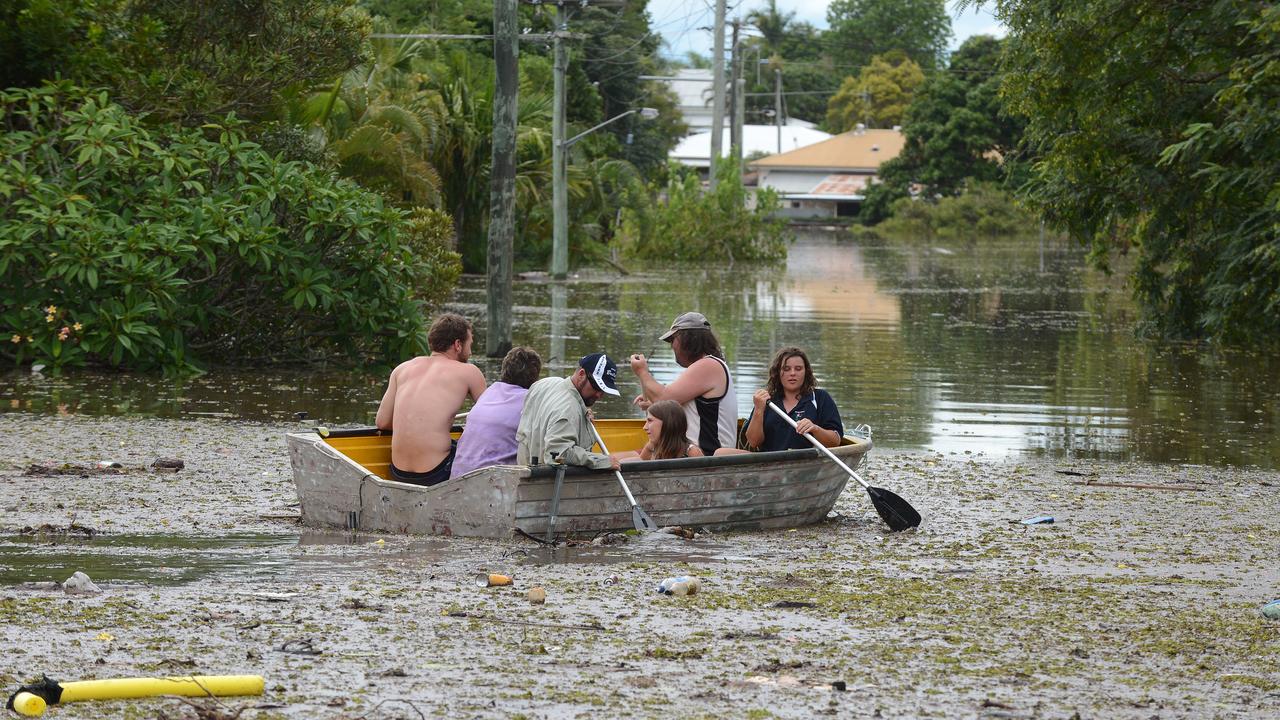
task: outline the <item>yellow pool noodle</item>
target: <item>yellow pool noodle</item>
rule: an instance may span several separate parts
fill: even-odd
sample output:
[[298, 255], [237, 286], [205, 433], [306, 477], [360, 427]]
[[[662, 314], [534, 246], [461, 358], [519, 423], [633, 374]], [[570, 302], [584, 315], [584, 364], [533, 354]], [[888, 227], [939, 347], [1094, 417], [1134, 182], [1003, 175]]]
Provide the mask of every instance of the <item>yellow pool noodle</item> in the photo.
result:
[[14, 698], [14, 710], [20, 714], [26, 716], [40, 716], [45, 712], [46, 706], [46, 702], [41, 696], [26, 692], [19, 692]]
[[[264, 690], [264, 677], [256, 675], [238, 675], [234, 676], [188, 676], [157, 678], [124, 678], [67, 682], [59, 683], [62, 688], [59, 704], [89, 700], [133, 699], [170, 695], [194, 697], [261, 695]], [[15, 699], [15, 709], [23, 715], [38, 716], [44, 712], [45, 700], [31, 693], [19, 693]]]

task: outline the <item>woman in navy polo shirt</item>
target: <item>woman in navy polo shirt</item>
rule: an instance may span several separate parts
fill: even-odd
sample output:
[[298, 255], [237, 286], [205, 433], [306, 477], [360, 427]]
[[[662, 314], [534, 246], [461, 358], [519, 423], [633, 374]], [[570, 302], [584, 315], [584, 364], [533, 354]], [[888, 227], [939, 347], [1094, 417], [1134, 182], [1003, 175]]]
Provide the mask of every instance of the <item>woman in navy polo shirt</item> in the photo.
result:
[[[759, 390], [753, 395], [754, 410], [745, 427], [745, 437], [748, 444], [762, 451], [774, 451], [792, 449], [806, 449], [813, 446], [802, 434], [808, 432], [829, 448], [837, 446], [842, 442], [843, 427], [837, 407], [827, 392], [816, 387], [816, 380], [806, 354], [798, 347], [783, 347], [775, 356], [770, 367], [767, 388]], [[770, 400], [791, 416], [798, 426], [794, 429], [766, 406]]]

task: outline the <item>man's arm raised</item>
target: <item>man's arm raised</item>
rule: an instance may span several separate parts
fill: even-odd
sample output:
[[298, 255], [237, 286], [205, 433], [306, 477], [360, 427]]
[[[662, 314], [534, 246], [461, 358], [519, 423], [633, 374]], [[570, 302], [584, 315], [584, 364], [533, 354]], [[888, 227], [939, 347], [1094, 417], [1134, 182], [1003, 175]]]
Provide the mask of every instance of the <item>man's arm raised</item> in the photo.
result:
[[629, 359], [629, 363], [641, 386], [642, 394], [635, 400], [639, 401], [643, 398], [646, 402], [644, 408], [656, 400], [656, 396], [662, 393], [665, 387], [654, 378], [648, 369], [647, 358], [641, 354], [633, 354]]
[[716, 394], [717, 389], [722, 393], [725, 386], [724, 379], [724, 372], [718, 361], [710, 357], [705, 357], [695, 362], [667, 386], [658, 385], [659, 391], [653, 396], [646, 395], [651, 401], [670, 400], [682, 404], [709, 393]]

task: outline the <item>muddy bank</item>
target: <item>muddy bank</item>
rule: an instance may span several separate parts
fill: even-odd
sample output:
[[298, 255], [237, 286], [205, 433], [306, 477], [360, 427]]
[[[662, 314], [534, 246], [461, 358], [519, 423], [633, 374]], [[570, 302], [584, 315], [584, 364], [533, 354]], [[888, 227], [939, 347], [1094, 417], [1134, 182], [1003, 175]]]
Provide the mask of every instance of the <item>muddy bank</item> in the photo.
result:
[[[231, 711], [244, 704], [272, 705], [240, 716], [265, 718], [568, 717], [977, 717], [1030, 718], [1273, 717], [1280, 713], [1280, 622], [1262, 619], [1257, 608], [1280, 594], [1279, 473], [1234, 469], [873, 452], [866, 476], [908, 498], [926, 517], [920, 531], [887, 536], [859, 487], [845, 491], [830, 522], [789, 532], [720, 534], [708, 539], [636, 538], [621, 546], [545, 550], [527, 542], [312, 534], [299, 526], [282, 434], [290, 427], [209, 421], [109, 420], [2, 415], [0, 469], [0, 569], [10, 581], [0, 591], [0, 640], [9, 648], [0, 675], [6, 693], [40, 673], [66, 680], [139, 675], [260, 673], [268, 679], [265, 698], [225, 700]], [[194, 710], [172, 699], [58, 707], [55, 717], [195, 717]], [[15, 585], [23, 580], [61, 580], [89, 561], [103, 594], [81, 597]], [[118, 461], [126, 472], [109, 475], [25, 475], [30, 464], [103, 462]], [[704, 580], [701, 593], [683, 598], [656, 595], [654, 585], [673, 574], [695, 574]], [[93, 538], [15, 534], [23, 528], [72, 524], [97, 529]], [[512, 588], [475, 588], [470, 579], [477, 570], [509, 571], [517, 580]], [[177, 473], [149, 473], [144, 467], [157, 457], [182, 458], [186, 467]], [[524, 592], [535, 584], [547, 590], [546, 605], [529, 605]], [[1054, 515], [1054, 524], [1027, 526], [1015, 521], [1039, 514]], [[1083, 485], [1086, 481], [1151, 485], [1146, 488]]]

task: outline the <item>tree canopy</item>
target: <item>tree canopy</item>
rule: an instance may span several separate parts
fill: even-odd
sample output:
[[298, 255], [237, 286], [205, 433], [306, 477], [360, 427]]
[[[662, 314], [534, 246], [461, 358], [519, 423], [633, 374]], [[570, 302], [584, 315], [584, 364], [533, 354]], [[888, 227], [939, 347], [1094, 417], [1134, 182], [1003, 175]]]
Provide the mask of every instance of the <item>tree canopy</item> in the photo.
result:
[[1025, 197], [1054, 224], [1092, 246], [1094, 259], [1105, 267], [1112, 253], [1134, 252], [1133, 282], [1151, 327], [1169, 335], [1237, 341], [1280, 338], [1280, 108], [1280, 8], [1271, 3], [1196, 1], [1171, 3], [1148, 0], [1084, 0], [1066, 5], [1052, 0], [1000, 0], [994, 3], [998, 17], [1010, 28], [1003, 91], [1012, 110], [1027, 117], [1027, 144], [1038, 158]]
[[924, 81], [924, 75], [920, 67], [902, 52], [897, 51], [881, 56], [877, 56], [855, 77], [846, 78], [828, 104], [825, 126], [830, 133], [847, 132], [861, 122], [868, 127], [882, 128], [900, 125], [916, 88]]
[[952, 33], [945, 0], [833, 0], [826, 13], [830, 28], [826, 50], [840, 63], [860, 68], [869, 63], [872, 57], [896, 50], [901, 51], [923, 68], [931, 69], [942, 64]]
[[989, 36], [976, 36], [967, 40], [953, 55], [947, 68], [930, 75], [919, 88], [904, 119], [905, 146], [901, 155], [881, 172], [888, 183], [919, 184], [925, 197], [956, 195], [962, 190], [966, 180], [1001, 181], [1011, 169], [1023, 131], [1023, 122], [1005, 111], [999, 99], [1001, 42]]

